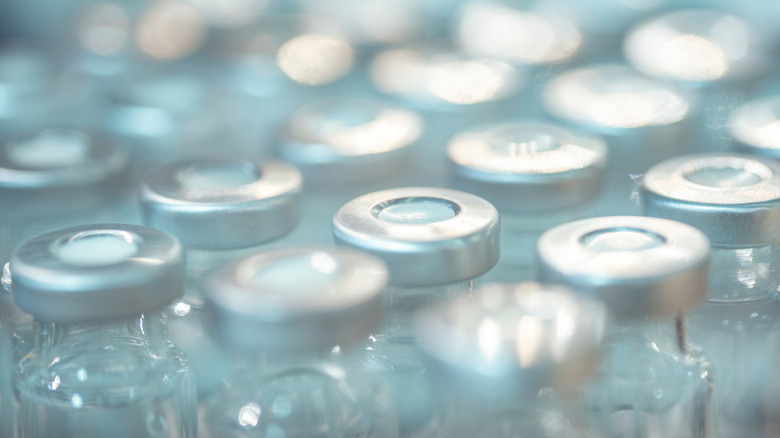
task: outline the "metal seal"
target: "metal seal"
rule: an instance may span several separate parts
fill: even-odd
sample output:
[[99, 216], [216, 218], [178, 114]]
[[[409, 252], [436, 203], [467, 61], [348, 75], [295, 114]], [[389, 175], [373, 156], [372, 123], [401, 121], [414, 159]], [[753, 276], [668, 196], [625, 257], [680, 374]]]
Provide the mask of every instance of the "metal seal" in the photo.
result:
[[648, 316], [673, 316], [694, 308], [707, 297], [707, 272], [710, 246], [705, 235], [689, 225], [665, 219], [631, 216], [614, 216], [587, 219], [563, 224], [545, 232], [540, 238], [537, 245], [538, 277], [540, 281], [565, 284], [577, 290], [593, 294], [604, 300], [615, 317], [627, 319]]
[[749, 101], [736, 109], [729, 124], [731, 137], [736, 142], [736, 146], [743, 151], [770, 157], [775, 159], [780, 158], [780, 94], [770, 97]]
[[388, 265], [391, 285], [416, 287], [448, 284], [471, 279], [485, 273], [497, 263], [499, 256], [499, 219], [497, 210], [486, 200], [468, 193], [447, 189], [423, 187], [408, 187], [375, 192], [357, 198], [344, 205], [335, 215], [332, 225], [334, 239], [337, 245], [354, 247], [374, 254]]

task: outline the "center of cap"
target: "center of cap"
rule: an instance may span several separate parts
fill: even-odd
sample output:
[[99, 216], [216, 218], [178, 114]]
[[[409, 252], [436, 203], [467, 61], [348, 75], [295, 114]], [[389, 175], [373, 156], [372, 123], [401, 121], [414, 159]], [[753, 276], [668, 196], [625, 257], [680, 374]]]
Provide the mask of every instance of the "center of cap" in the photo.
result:
[[21, 142], [10, 145], [8, 152], [9, 159], [17, 165], [32, 169], [48, 169], [74, 166], [85, 162], [88, 156], [90, 140], [88, 136], [78, 131], [64, 130], [54, 130], [43, 132], [36, 136]]
[[383, 203], [374, 207], [372, 212], [376, 218], [382, 221], [397, 224], [428, 224], [443, 221], [455, 217], [458, 213], [460, 209], [457, 205], [447, 200], [435, 198], [403, 198]]
[[509, 129], [495, 134], [495, 136], [490, 142], [492, 149], [501, 154], [511, 156], [524, 156], [552, 150], [559, 148], [560, 144], [555, 137], [548, 133], [536, 130], [527, 130]]
[[324, 138], [336, 134], [340, 134], [349, 129], [369, 123], [376, 119], [376, 114], [362, 107], [344, 106], [338, 106], [318, 113], [307, 121], [305, 128], [311, 132], [316, 138]]
[[331, 294], [337, 292], [333, 286], [338, 275], [339, 267], [338, 261], [330, 255], [324, 252], [318, 252], [310, 255], [291, 257], [273, 261], [260, 267], [252, 277], [253, 284], [264, 292], [303, 295], [321, 293]]
[[95, 267], [113, 265], [127, 260], [136, 255], [138, 248], [137, 244], [130, 233], [110, 230], [96, 230], [79, 233], [60, 243], [53, 248], [56, 257], [61, 261], [71, 265], [85, 267]]
[[696, 170], [683, 176], [688, 180], [697, 184], [711, 187], [728, 188], [744, 187], [756, 184], [762, 181], [762, 176], [752, 172], [747, 168], [729, 167], [710, 167]]
[[598, 252], [610, 252], [627, 251], [636, 252], [659, 247], [667, 241], [663, 237], [655, 233], [640, 229], [626, 228], [612, 228], [590, 232], [583, 236], [580, 240], [582, 244], [589, 248]]
[[248, 161], [234, 161], [236, 162], [213, 163], [195, 164], [186, 168], [181, 170], [178, 174], [178, 179], [181, 184], [190, 188], [204, 190], [217, 190], [232, 189], [256, 182], [260, 177], [257, 167], [252, 163]]

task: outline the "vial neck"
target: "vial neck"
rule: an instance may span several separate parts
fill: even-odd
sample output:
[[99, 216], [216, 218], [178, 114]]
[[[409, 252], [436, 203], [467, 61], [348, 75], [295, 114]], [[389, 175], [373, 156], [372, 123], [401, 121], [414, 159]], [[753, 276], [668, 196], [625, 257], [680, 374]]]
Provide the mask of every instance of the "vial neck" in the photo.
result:
[[656, 350], [662, 350], [677, 354], [687, 354], [688, 350], [685, 316], [681, 314], [676, 317], [647, 317], [615, 322], [608, 337], [608, 344], [636, 344], [649, 345]]
[[760, 301], [769, 299], [777, 295], [780, 276], [775, 262], [780, 254], [780, 245], [768, 245], [754, 248], [712, 248], [710, 259], [708, 303], [726, 303]]
[[335, 363], [341, 362], [346, 354], [352, 354], [342, 352], [340, 347], [336, 346], [331, 348], [290, 351], [241, 350], [234, 348], [231, 351], [232, 360], [235, 370], [246, 370], [249, 372], [259, 372], [264, 373], [280, 369], [314, 364]]

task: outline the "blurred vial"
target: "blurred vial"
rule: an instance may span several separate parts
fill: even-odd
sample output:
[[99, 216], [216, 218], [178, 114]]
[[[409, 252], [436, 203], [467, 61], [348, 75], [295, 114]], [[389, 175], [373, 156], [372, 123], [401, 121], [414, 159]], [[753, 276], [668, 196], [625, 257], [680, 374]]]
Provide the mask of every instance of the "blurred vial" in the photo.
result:
[[13, 372], [15, 365], [13, 361], [12, 332], [2, 319], [4, 318], [0, 318], [0, 436], [11, 438], [16, 437], [16, 430], [18, 405], [14, 395], [13, 387], [14, 383], [13, 378]]
[[664, 83], [641, 75], [629, 67], [618, 64], [598, 64], [567, 71], [555, 77], [546, 84], [543, 91], [543, 103], [548, 113], [563, 121], [605, 136], [610, 148], [610, 161], [607, 173], [607, 189], [609, 204], [603, 206], [605, 212], [622, 214], [638, 213], [639, 208], [636, 201], [632, 198], [636, 183], [642, 172], [657, 162], [690, 150], [689, 134], [694, 103], [687, 95]]
[[748, 101], [735, 110], [729, 123], [730, 135], [736, 149], [741, 151], [764, 156], [776, 159], [780, 157], [780, 94]]
[[226, 360], [203, 330], [203, 302], [200, 284], [206, 272], [232, 258], [256, 252], [263, 245], [290, 232], [298, 223], [298, 198], [301, 185], [301, 176], [295, 168], [280, 162], [264, 162], [235, 158], [200, 158], [176, 163], [157, 169], [146, 176], [140, 188], [140, 198], [145, 224], [174, 234], [182, 243], [185, 252], [186, 272], [184, 295], [164, 311], [170, 338], [186, 352], [197, 380], [198, 395], [202, 398], [213, 392], [226, 370]]
[[284, 248], [261, 253], [236, 260], [210, 274], [204, 282], [209, 329], [216, 341], [233, 352], [234, 370], [221, 389], [209, 403], [207, 411], [208, 434], [213, 437], [253, 437], [320, 438], [343, 437], [393, 438], [398, 436], [394, 407], [385, 387], [360, 370], [350, 366], [349, 355], [377, 325], [381, 316], [381, 292], [387, 280], [387, 271], [381, 261], [369, 255], [349, 250], [305, 248]]
[[352, 99], [329, 99], [308, 104], [295, 111], [281, 129], [278, 137], [277, 156], [294, 165], [303, 173], [305, 188], [302, 204], [302, 226], [293, 231], [289, 239], [298, 243], [327, 245], [331, 243], [330, 222], [338, 209], [353, 198], [366, 193], [409, 183], [408, 179], [412, 177], [413, 156], [423, 127], [422, 119], [415, 112], [384, 104], [379, 101]]
[[355, 248], [371, 253], [384, 260], [389, 269], [389, 287], [383, 292], [385, 325], [372, 332], [362, 365], [390, 383], [399, 413], [401, 435], [411, 437], [438, 436], [440, 424], [426, 370], [413, 343], [412, 320], [418, 311], [440, 300], [473, 293], [480, 284], [480, 277], [492, 268], [499, 259], [499, 220], [497, 210], [482, 198], [463, 192], [438, 188], [412, 187], [375, 192], [354, 199], [342, 207], [333, 218], [333, 236], [337, 245]]
[[597, 137], [579, 136], [553, 125], [533, 122], [514, 122], [476, 127], [459, 134], [451, 140], [447, 148], [447, 156], [451, 170], [452, 184], [458, 189], [481, 196], [492, 203], [501, 213], [501, 260], [485, 277], [493, 281], [514, 282], [533, 279], [535, 275], [533, 255], [538, 236], [549, 228], [574, 219], [597, 214], [593, 209], [593, 201], [600, 193], [607, 160], [607, 148], [605, 142]]
[[618, 216], [587, 219], [568, 223], [552, 229], [540, 237], [537, 250], [540, 280], [565, 284], [583, 293], [596, 295], [606, 303], [615, 321], [608, 335], [602, 360], [594, 378], [584, 390], [583, 402], [592, 426], [609, 436], [674, 437], [712, 437], [713, 409], [711, 405], [713, 382], [709, 362], [695, 346], [686, 341], [684, 314], [706, 297], [709, 248], [706, 236], [691, 226], [665, 219], [631, 216]]
[[717, 404], [722, 436], [757, 436], [762, 424], [762, 406], [770, 392], [775, 373], [773, 364], [779, 352], [773, 334], [780, 334], [780, 315], [778, 259], [780, 252], [780, 233], [777, 224], [780, 219], [780, 164], [755, 156], [726, 154], [698, 154], [674, 158], [658, 164], [647, 172], [642, 188], [645, 215], [667, 218], [687, 223], [699, 229], [709, 237], [711, 244], [708, 302], [691, 315], [689, 329], [692, 340], [703, 347], [712, 361], [718, 383]]
[[12, 259], [13, 291], [18, 306], [35, 317], [36, 348], [20, 362], [17, 387], [20, 404], [20, 436], [29, 437], [196, 437], [196, 419], [195, 388], [188, 365], [181, 351], [167, 339], [161, 313], [162, 309], [181, 294], [183, 272], [181, 246], [174, 237], [157, 230], [134, 225], [100, 224], [61, 229], [28, 240], [16, 249]]
[[580, 296], [563, 287], [528, 282], [512, 284], [489, 284], [473, 296], [455, 298], [421, 314], [416, 326], [417, 342], [430, 365], [437, 387], [450, 400], [450, 414], [440, 436], [455, 438], [576, 437], [596, 436], [581, 422], [582, 418], [573, 401], [580, 386], [596, 368], [600, 348], [605, 334], [606, 308], [597, 300]]

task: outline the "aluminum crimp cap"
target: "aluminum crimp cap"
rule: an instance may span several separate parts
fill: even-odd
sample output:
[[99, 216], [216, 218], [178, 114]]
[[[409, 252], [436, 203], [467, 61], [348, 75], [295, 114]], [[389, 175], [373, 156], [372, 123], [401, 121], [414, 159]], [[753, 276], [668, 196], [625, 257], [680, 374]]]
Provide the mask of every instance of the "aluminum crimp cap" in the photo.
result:
[[729, 124], [731, 137], [736, 143], [737, 148], [747, 152], [780, 159], [780, 95], [772, 96], [747, 102], [736, 109]]
[[95, 205], [110, 198], [119, 187], [128, 165], [128, 156], [120, 149], [111, 143], [82, 131], [66, 129], [50, 129], [19, 140], [8, 141], [0, 146], [0, 200], [12, 214], [56, 214], [75, 211]]
[[596, 295], [605, 301], [614, 316], [623, 319], [651, 316], [673, 316], [694, 308], [705, 299], [707, 290], [707, 272], [710, 246], [705, 235], [689, 225], [665, 219], [634, 216], [612, 216], [586, 219], [572, 222], [555, 227], [542, 234], [537, 244], [538, 276], [540, 281], [565, 284], [577, 290]]
[[146, 224], [169, 232], [177, 236], [186, 247], [209, 249], [229, 249], [253, 246], [282, 236], [292, 230], [298, 222], [298, 208], [302, 179], [298, 170], [287, 164], [276, 161], [259, 161], [242, 158], [218, 158], [212, 157], [183, 161], [159, 168], [146, 176], [141, 186], [140, 199]]
[[336, 345], [344, 346], [359, 344], [381, 323], [382, 309], [381, 292], [387, 284], [387, 270], [382, 261], [368, 254], [348, 249], [300, 248], [282, 248], [256, 254], [236, 260], [210, 273], [204, 280], [203, 291], [206, 299], [207, 323], [209, 330], [217, 339], [238, 347], [271, 351], [292, 351], [330, 348]]
[[72, 322], [119, 319], [161, 309], [182, 294], [183, 287], [184, 265], [181, 245], [175, 237], [162, 231], [142, 226], [121, 224], [93, 224], [62, 229], [37, 236], [19, 245], [12, 255], [10, 264], [13, 292], [17, 305], [26, 312], [45, 320]]
[[499, 256], [499, 218], [497, 210], [487, 201], [472, 194], [448, 189], [424, 187], [409, 187], [380, 191], [361, 196], [344, 205], [335, 215], [332, 225], [334, 239], [337, 245], [354, 247], [376, 255], [388, 265], [391, 285], [412, 287], [442, 285], [471, 279], [485, 273], [497, 263]]
[[477, 127], [456, 135], [447, 146], [447, 155], [455, 187], [484, 197], [501, 210], [518, 211], [536, 211], [570, 207], [585, 203], [598, 196], [606, 167], [607, 151], [606, 143], [597, 137], [577, 135], [555, 125], [532, 122], [514, 122]]
[[364, 180], [399, 172], [410, 161], [414, 145], [422, 131], [423, 121], [415, 112], [382, 104], [378, 101], [350, 99], [320, 101], [306, 105], [295, 111], [282, 129], [278, 151], [280, 157], [296, 166], [302, 172], [307, 183], [315, 184]]
[[526, 282], [513, 284], [489, 284], [472, 296], [464, 296], [441, 304], [421, 314], [416, 320], [417, 342], [424, 354], [432, 358], [441, 370], [436, 371], [452, 377], [452, 384], [474, 386], [475, 394], [488, 391], [490, 398], [507, 391], [510, 398], [518, 395], [518, 388], [527, 388], [534, 394], [542, 387], [575, 387], [585, 380], [595, 367], [604, 336], [607, 322], [607, 309], [599, 300], [577, 294], [564, 286]]
[[642, 193], [644, 215], [666, 218], [686, 223], [699, 229], [707, 235], [713, 246], [740, 248], [763, 246], [780, 242], [780, 165], [770, 159], [747, 155], [716, 153], [679, 156], [662, 162], [649, 169], [643, 178]]

